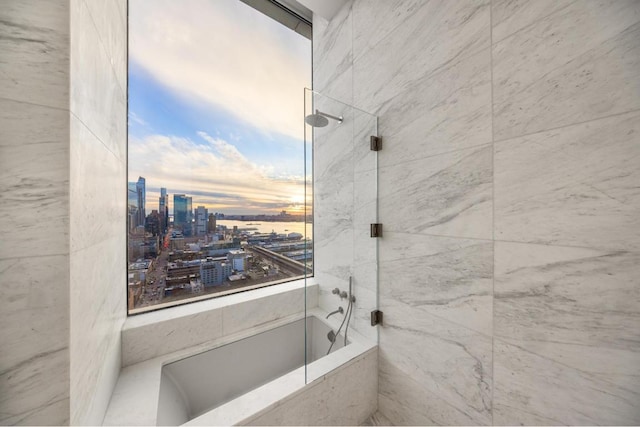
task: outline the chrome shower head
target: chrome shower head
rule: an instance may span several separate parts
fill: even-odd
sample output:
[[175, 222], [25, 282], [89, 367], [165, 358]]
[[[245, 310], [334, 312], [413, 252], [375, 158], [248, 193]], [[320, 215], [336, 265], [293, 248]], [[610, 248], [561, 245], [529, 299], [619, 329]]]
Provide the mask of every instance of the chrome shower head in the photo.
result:
[[342, 116], [337, 117], [320, 111], [316, 109], [314, 114], [307, 115], [305, 118], [305, 122], [313, 127], [323, 127], [327, 126], [329, 122], [328, 118], [335, 120], [340, 124], [343, 120]]

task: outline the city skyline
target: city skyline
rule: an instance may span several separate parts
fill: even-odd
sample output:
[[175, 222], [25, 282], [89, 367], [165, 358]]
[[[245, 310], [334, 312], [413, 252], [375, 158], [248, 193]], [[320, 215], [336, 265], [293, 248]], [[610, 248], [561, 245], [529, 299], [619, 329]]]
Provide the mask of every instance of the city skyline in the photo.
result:
[[301, 213], [304, 207], [305, 159], [304, 155], [303, 88], [310, 86], [311, 64], [310, 41], [237, 0], [190, 0], [177, 6], [171, 2], [139, 0], [131, 4], [129, 83], [129, 180], [133, 182], [139, 176], [146, 177], [146, 214], [157, 208], [161, 187], [167, 188], [170, 194], [188, 194], [193, 197], [193, 205], [230, 214], [273, 214], [284, 210]]

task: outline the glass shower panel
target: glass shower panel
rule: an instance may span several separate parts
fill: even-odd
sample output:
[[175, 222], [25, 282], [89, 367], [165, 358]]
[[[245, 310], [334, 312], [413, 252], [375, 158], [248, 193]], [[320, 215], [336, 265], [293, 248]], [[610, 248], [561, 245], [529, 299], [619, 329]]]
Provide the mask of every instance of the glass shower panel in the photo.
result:
[[[307, 181], [308, 212], [313, 219], [313, 268], [306, 278], [307, 287], [318, 284], [318, 311], [324, 316], [342, 308], [343, 313], [337, 312], [329, 317], [330, 327], [343, 338], [345, 330], [349, 339], [360, 338], [377, 342], [378, 336], [377, 327], [371, 326], [371, 312], [378, 307], [377, 286], [377, 239], [370, 236], [371, 224], [377, 223], [377, 152], [371, 150], [371, 136], [377, 136], [377, 117], [331, 98], [307, 89], [305, 93], [305, 142], [308, 168], [313, 172]], [[348, 298], [334, 293], [335, 289], [353, 296], [354, 301], [350, 303]], [[311, 348], [311, 338], [308, 332], [306, 342], [307, 349]]]

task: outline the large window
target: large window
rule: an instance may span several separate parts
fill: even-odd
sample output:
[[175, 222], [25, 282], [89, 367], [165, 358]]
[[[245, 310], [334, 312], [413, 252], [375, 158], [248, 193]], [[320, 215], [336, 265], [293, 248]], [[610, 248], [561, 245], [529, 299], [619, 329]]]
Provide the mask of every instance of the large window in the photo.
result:
[[129, 312], [133, 313], [277, 283], [300, 277], [310, 270], [313, 259], [311, 232], [311, 206], [305, 202], [305, 182], [309, 182], [309, 148], [305, 152], [302, 116], [304, 109], [303, 88], [311, 86], [311, 46], [309, 24], [298, 16], [274, 19], [283, 10], [267, 0], [250, 2], [255, 8], [237, 0], [129, 0], [128, 172], [128, 278]]

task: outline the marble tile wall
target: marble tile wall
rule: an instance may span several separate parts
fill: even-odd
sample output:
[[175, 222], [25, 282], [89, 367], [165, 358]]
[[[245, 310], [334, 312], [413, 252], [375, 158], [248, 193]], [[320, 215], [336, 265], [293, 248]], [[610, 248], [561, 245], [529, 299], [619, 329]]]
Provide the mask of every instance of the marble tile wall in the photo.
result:
[[72, 424], [101, 424], [121, 368], [121, 328], [126, 316], [126, 246], [125, 199], [122, 195], [126, 182], [126, 0], [100, 2], [80, 0], [72, 0], [71, 5], [70, 108], [71, 137], [70, 176], [70, 321], [70, 419]]
[[[640, 3], [636, 1], [418, 0], [353, 0], [330, 22], [314, 22], [314, 89], [377, 115], [385, 149], [379, 154], [379, 218], [386, 232], [379, 244], [379, 303], [386, 316], [380, 332], [379, 377], [379, 412], [395, 424], [638, 424], [640, 347], [640, 190]], [[315, 168], [321, 172], [338, 161], [328, 155]]]
[[377, 377], [371, 374], [376, 371], [378, 360], [377, 348], [354, 360], [343, 365], [308, 385], [303, 392], [295, 394], [287, 400], [279, 402], [277, 406], [242, 423], [244, 425], [268, 426], [307, 425], [319, 425], [323, 426], [334, 425], [362, 425], [375, 410], [377, 383]]
[[0, 14], [0, 213], [4, 217], [0, 224], [0, 358], [0, 425], [55, 425], [69, 423], [69, 208], [69, 5], [67, 1], [10, 0], [2, 3]]

